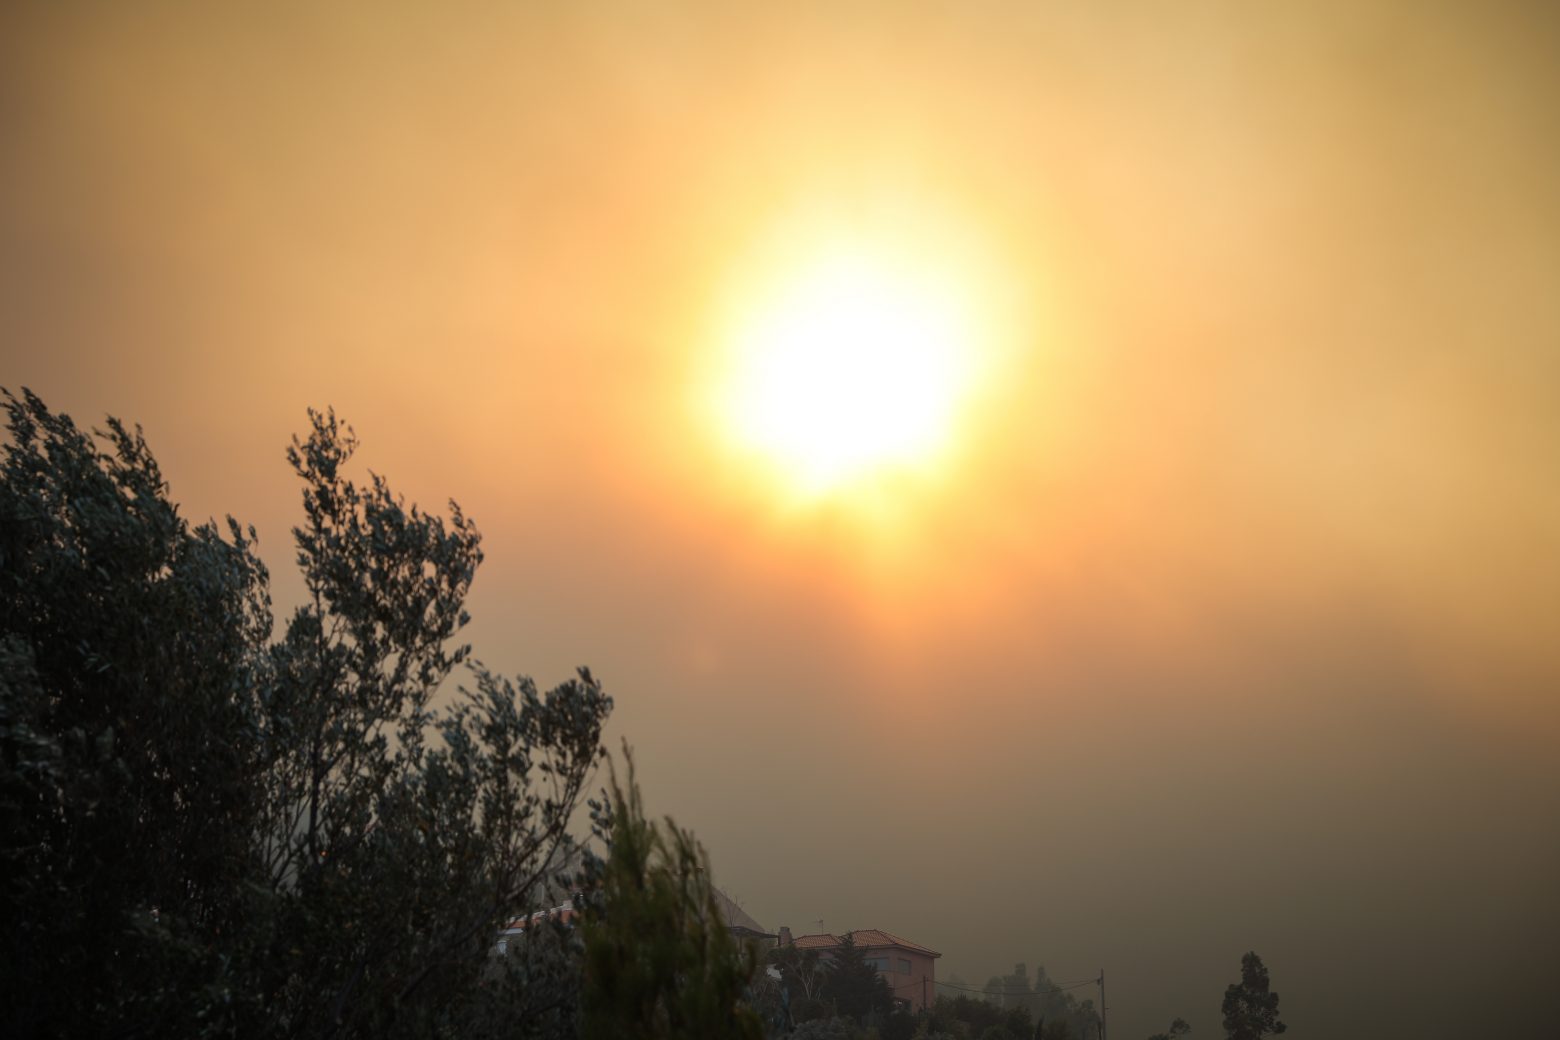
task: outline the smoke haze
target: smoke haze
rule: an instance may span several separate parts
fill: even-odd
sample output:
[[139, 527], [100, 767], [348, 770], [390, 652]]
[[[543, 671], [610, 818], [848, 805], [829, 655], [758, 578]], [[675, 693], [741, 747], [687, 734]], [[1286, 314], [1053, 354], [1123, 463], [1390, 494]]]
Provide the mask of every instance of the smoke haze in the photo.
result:
[[[108, 413], [142, 423], [187, 517], [230, 514], [258, 526], [281, 606], [297, 595], [288, 533], [299, 503], [281, 452], [309, 406], [333, 406], [364, 440], [360, 461], [427, 508], [454, 496], [486, 536], [468, 636], [487, 665], [554, 683], [588, 663], [618, 698], [613, 731], [633, 743], [650, 804], [698, 832], [722, 885], [767, 927], [884, 928], [943, 952], [938, 972], [978, 984], [1024, 960], [1066, 980], [1107, 972], [1116, 1035], [1141, 1037], [1184, 1015], [1200, 1038], [1218, 1033], [1218, 1002], [1248, 949], [1261, 953], [1297, 1036], [1543, 1036], [1560, 1013], [1560, 701], [1560, 23], [1539, 3], [1188, 4], [464, 5], [8, 5], [0, 20], [0, 379], [91, 425]], [[754, 242], [799, 212], [963, 228], [1002, 302], [1005, 374], [960, 432], [956, 459], [937, 479], [884, 488], [873, 509], [782, 510], [689, 408], [720, 287]]]

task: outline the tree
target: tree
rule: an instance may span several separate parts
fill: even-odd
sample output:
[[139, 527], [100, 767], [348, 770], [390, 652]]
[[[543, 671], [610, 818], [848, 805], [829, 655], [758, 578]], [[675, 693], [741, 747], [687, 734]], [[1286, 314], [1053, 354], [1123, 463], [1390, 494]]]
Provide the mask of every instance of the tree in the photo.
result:
[[[1018, 963], [1011, 974], [1004, 976], [994, 976], [990, 977], [983, 991], [989, 1001], [1002, 1008], [1010, 1008], [1021, 1007], [1032, 1012], [1040, 1006], [1036, 992], [1031, 986], [1026, 964]], [[1044, 979], [1044, 969], [1040, 968], [1040, 977]]]
[[10, 438], [0, 475], [0, 866], [4, 880], [0, 993], [13, 1034], [99, 1032], [107, 1023], [132, 1033], [189, 1032], [199, 1017], [202, 993], [180, 1003], [158, 995], [164, 987], [222, 983], [224, 974], [211, 947], [243, 928], [249, 914], [240, 880], [254, 876], [253, 834], [260, 817], [262, 690], [269, 686], [267, 574], [252, 550], [254, 534], [229, 521], [227, 542], [213, 523], [192, 528], [179, 517], [143, 437], [113, 419], [95, 441], [28, 392], [20, 399], [4, 393]]
[[873, 1012], [887, 1013], [892, 1007], [892, 993], [885, 979], [865, 960], [865, 952], [855, 945], [852, 933], [845, 933], [840, 944], [831, 951], [831, 957], [827, 967], [823, 995], [824, 999], [834, 1003], [838, 1014], [860, 1020]]
[[1174, 1019], [1167, 1031], [1152, 1035], [1148, 1040], [1178, 1040], [1190, 1032], [1191, 1027], [1185, 1020], [1178, 1017]]
[[697, 1037], [759, 1040], [763, 1031], [758, 1017], [742, 1000], [757, 969], [756, 950], [738, 945], [722, 918], [711, 885], [707, 857], [692, 835], [667, 818], [663, 827], [647, 819], [626, 747], [629, 775], [626, 790], [612, 774], [609, 800], [597, 806], [597, 823], [610, 851], [593, 891], [585, 898], [584, 927], [585, 972], [581, 1036], [604, 1040]]
[[457, 1020], [482, 976], [496, 926], [536, 897], [555, 868], [567, 826], [601, 751], [599, 733], [612, 703], [588, 672], [543, 696], [526, 677], [513, 683], [471, 663], [475, 686], [442, 712], [430, 711], [430, 698], [470, 649], [445, 645], [467, 619], [462, 602], [481, 558], [478, 533], [452, 501], [450, 525], [395, 498], [380, 475], [360, 489], [341, 473], [358, 443], [331, 415], [311, 413], [312, 432], [287, 455], [304, 484], [305, 524], [293, 532], [310, 600], [295, 612], [282, 643], [272, 648], [275, 676], [265, 752], [265, 882], [280, 899], [274, 934], [267, 937], [262, 991], [278, 1029], [318, 1028], [331, 1032], [425, 1031]]
[[1278, 1019], [1279, 994], [1270, 991], [1269, 974], [1260, 957], [1254, 952], [1249, 952], [1242, 957], [1241, 982], [1228, 986], [1222, 1003], [1223, 1023], [1229, 1040], [1260, 1040], [1265, 1036], [1283, 1033], [1288, 1027]]
[[815, 948], [802, 949], [792, 945], [775, 946], [768, 953], [768, 965], [781, 973], [773, 995], [773, 1017], [783, 1023], [798, 1024], [828, 1015], [827, 1007], [820, 998], [827, 976], [826, 967]]
[[[293, 533], [308, 596], [273, 643], [268, 574], [254, 552], [255, 534], [232, 521], [191, 527], [179, 516], [142, 434], [112, 420], [94, 439], [27, 391], [4, 395], [10, 435], [0, 475], [0, 855], [5, 966], [0, 982], [10, 1035], [476, 1036], [484, 1025], [525, 1034], [539, 1021], [572, 1023], [566, 996], [494, 1009], [495, 993], [515, 994], [515, 980], [557, 979], [567, 954], [497, 966], [490, 953], [498, 926], [536, 897], [557, 872], [569, 822], [595, 764], [611, 700], [588, 672], [543, 695], [529, 679], [507, 680], [469, 662], [469, 648], [448, 643], [466, 621], [463, 601], [481, 557], [478, 532], [452, 502], [450, 523], [405, 505], [378, 475], [361, 488], [343, 475], [358, 442], [331, 414], [310, 413], [312, 431], [287, 453], [304, 486], [305, 523]], [[432, 707], [434, 692], [464, 663], [475, 681], [446, 708]]]
[[826, 969], [817, 950], [812, 948], [803, 949], [793, 945], [775, 946], [769, 951], [768, 961], [782, 972], [782, 978], [793, 988], [794, 996], [812, 999], [818, 997], [826, 978]]
[[939, 995], [930, 1012], [931, 1026], [934, 1030], [956, 1035], [977, 1036], [986, 1029], [1003, 1021], [1004, 1013], [988, 1000], [961, 993], [952, 996], [945, 994]]

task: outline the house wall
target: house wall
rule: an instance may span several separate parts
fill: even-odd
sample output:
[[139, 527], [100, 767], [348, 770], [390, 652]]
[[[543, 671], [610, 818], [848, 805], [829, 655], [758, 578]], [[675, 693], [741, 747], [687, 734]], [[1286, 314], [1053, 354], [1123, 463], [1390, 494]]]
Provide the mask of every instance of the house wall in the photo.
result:
[[888, 958], [888, 969], [878, 969], [893, 991], [895, 998], [908, 1001], [912, 1011], [919, 1011], [935, 1002], [935, 959], [924, 954], [893, 946], [865, 946], [863, 950], [867, 958]]

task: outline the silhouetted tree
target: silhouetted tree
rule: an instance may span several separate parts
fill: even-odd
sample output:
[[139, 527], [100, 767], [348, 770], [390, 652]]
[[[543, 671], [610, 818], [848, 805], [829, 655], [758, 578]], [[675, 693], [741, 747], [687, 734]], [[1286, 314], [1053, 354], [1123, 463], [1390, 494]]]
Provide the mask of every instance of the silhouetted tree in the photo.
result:
[[[972, 997], [962, 994], [952, 997], [941, 995], [928, 1013], [930, 1031], [965, 1037], [979, 1038], [989, 1034], [994, 1037], [1012, 1037], [1016, 1040], [1028, 1040], [1035, 1036], [1035, 1024], [1027, 1009], [1021, 1006], [1001, 1008], [989, 999]], [[1057, 1023], [1047, 1027], [1045, 1035], [1049, 1037], [1059, 1028], [1065, 1030], [1065, 1024]]]
[[866, 961], [864, 951], [855, 945], [852, 933], [846, 933], [842, 938], [841, 944], [833, 949], [826, 971], [823, 994], [824, 1000], [833, 1002], [838, 1014], [860, 1020], [872, 1012], [887, 1013], [892, 1006], [892, 993], [886, 980]]
[[630, 759], [626, 790], [613, 775], [608, 803], [597, 807], [597, 824], [610, 849], [597, 886], [587, 897], [584, 918], [585, 973], [581, 1035], [588, 1040], [643, 1040], [690, 1037], [758, 1040], [764, 1031], [757, 1015], [742, 999], [758, 967], [755, 949], [739, 944], [728, 929], [714, 897], [706, 854], [690, 834], [667, 819], [664, 828], [646, 819]]
[[794, 945], [776, 947], [769, 951], [768, 961], [781, 971], [783, 980], [791, 987], [793, 997], [816, 998], [820, 992], [826, 977], [826, 969], [816, 949], [801, 949]]
[[478, 532], [452, 503], [449, 522], [405, 505], [378, 475], [361, 487], [343, 475], [357, 441], [331, 414], [311, 414], [312, 432], [287, 453], [304, 486], [305, 523], [293, 532], [307, 597], [272, 643], [268, 576], [239, 524], [189, 526], [178, 514], [144, 438], [113, 420], [95, 440], [26, 392], [4, 397], [10, 435], [0, 473], [0, 994], [9, 1035], [380, 1037], [533, 1033], [531, 1013], [572, 1029], [571, 1011], [510, 1001], [496, 1014], [493, 994], [517, 995], [516, 982], [559, 978], [568, 953], [499, 965], [490, 954], [498, 926], [545, 887], [594, 762], [611, 701], [587, 672], [547, 694], [474, 667], [475, 685], [444, 710], [431, 707], [433, 694], [470, 652], [448, 642], [466, 622], [463, 601], [481, 557]]
[[1003, 1012], [987, 1000], [960, 993], [952, 996], [945, 994], [939, 996], [930, 1011], [931, 1027], [935, 1031], [958, 1035], [977, 1036], [986, 1029], [1001, 1022], [1004, 1016]]
[[1249, 952], [1242, 957], [1241, 982], [1228, 986], [1222, 1003], [1223, 1023], [1229, 1040], [1259, 1040], [1263, 1037], [1286, 1032], [1287, 1026], [1278, 1019], [1279, 994], [1270, 991], [1269, 974], [1260, 957], [1254, 952]]
[[[1003, 1008], [1022, 1007], [1034, 1014], [1041, 1006], [1037, 992], [1031, 986], [1026, 964], [1018, 963], [1011, 974], [1004, 976], [991, 976], [983, 990], [990, 1001]], [[1044, 973], [1043, 967], [1039, 972], [1043, 980]]]
[[1177, 1040], [1190, 1032], [1190, 1025], [1183, 1019], [1175, 1017], [1167, 1031], [1150, 1036], [1147, 1040]]
[[1048, 1022], [1042, 1018], [1037, 1022], [1035, 1035], [1037, 1040], [1072, 1040], [1074, 1034], [1067, 1020]]
[[233, 982], [215, 946], [232, 942], [254, 913], [242, 882], [259, 874], [254, 837], [264, 815], [263, 692], [273, 684], [266, 642], [271, 625], [266, 570], [252, 552], [253, 534], [229, 520], [227, 541], [214, 523], [191, 528], [178, 514], [143, 436], [112, 419], [95, 440], [25, 390], [22, 398], [4, 393], [9, 437], [0, 478], [0, 907], [0, 996], [9, 1035], [186, 1032], [196, 1027], [206, 1005]]
[[816, 949], [802, 949], [792, 945], [776, 946], [768, 952], [767, 959], [770, 967], [780, 972], [780, 977], [770, 988], [770, 1017], [781, 1024], [780, 1028], [828, 1016], [827, 1007], [820, 998], [827, 972]]
[[1080, 1001], [1070, 992], [1062, 988], [1049, 978], [1043, 965], [1037, 967], [1032, 981], [1025, 963], [1018, 963], [1011, 974], [1004, 976], [991, 976], [982, 990], [985, 1001], [991, 1005], [1012, 1011], [1022, 1009], [1025, 1015], [1025, 1025], [1019, 1026], [1015, 1018], [1007, 1027], [1028, 1037], [1033, 1030], [1026, 1022], [1033, 1021], [1037, 1030], [1041, 1022], [1045, 1023], [1044, 1040], [1065, 1040], [1069, 1037], [1086, 1037], [1097, 1030], [1098, 1018], [1091, 1001]]

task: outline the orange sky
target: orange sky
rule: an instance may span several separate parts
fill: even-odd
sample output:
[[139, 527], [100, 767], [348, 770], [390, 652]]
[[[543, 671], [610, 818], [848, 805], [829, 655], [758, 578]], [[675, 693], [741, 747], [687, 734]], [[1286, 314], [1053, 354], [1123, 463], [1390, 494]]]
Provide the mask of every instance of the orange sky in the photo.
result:
[[[1294, 1027], [1318, 1036], [1467, 1035], [1472, 1023], [1529, 1035], [1552, 1018], [1560, 856], [1560, 469], [1560, 23], [1538, 3], [596, 5], [436, 4], [73, 7], [22, 2], [0, 15], [0, 378], [90, 422], [109, 412], [142, 423], [189, 517], [229, 513], [257, 524], [284, 603], [297, 494], [281, 452], [309, 405], [333, 405], [362, 435], [363, 461], [426, 506], [455, 496], [486, 534], [469, 636], [488, 664], [555, 682], [586, 662], [611, 685], [650, 800], [697, 829], [725, 886], [767, 925], [888, 928], [945, 952], [941, 970], [977, 982], [1021, 959], [1069, 978], [1107, 968], [1118, 1035], [1146, 1035], [1181, 1014], [1207, 1035], [1244, 950], [1263, 953]], [[712, 334], [767, 247], [840, 227], [942, 265], [983, 294], [993, 374], [969, 403], [939, 467], [798, 508], [694, 406], [712, 363]]]

